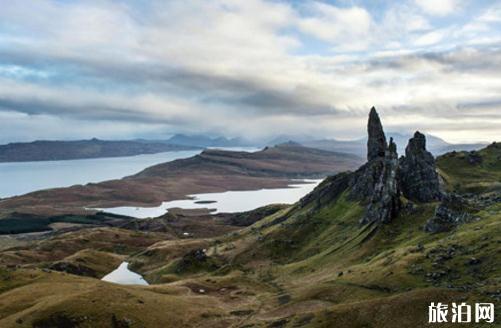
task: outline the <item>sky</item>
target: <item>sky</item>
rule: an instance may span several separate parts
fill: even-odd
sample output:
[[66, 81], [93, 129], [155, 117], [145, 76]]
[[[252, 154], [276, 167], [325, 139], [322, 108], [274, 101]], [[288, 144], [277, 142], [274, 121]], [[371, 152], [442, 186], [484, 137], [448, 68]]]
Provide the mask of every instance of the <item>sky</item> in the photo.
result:
[[365, 135], [367, 115], [371, 105], [377, 108], [387, 131], [409, 133], [418, 129], [454, 143], [501, 140], [501, 1], [469, 0], [340, 0], [336, 1], [292, 0], [136, 0], [42, 0], [22, 1], [0, 0], [0, 143], [41, 139], [77, 139], [97, 137], [107, 139], [163, 138], [176, 133], [221, 135], [258, 140], [284, 135], [299, 135], [320, 138], [354, 139]]

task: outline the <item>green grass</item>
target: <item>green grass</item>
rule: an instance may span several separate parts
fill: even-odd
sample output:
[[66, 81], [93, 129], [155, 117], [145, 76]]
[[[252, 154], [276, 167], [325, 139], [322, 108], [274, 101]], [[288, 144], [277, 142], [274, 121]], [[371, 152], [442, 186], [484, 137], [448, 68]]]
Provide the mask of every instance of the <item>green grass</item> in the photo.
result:
[[495, 143], [477, 152], [481, 159], [480, 163], [473, 164], [469, 162], [470, 153], [466, 152], [454, 152], [443, 155], [437, 158], [437, 165], [450, 190], [461, 192], [473, 192], [477, 193], [497, 190], [501, 190], [501, 143]]

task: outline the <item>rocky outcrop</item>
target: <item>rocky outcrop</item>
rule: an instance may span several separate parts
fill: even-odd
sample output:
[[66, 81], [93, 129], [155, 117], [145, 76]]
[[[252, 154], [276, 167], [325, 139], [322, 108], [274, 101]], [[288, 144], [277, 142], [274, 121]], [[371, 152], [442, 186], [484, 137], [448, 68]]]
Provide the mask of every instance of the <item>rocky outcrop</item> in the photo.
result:
[[97, 272], [83, 264], [82, 264], [60, 261], [61, 262], [56, 262], [49, 266], [50, 269], [56, 271], [64, 272], [76, 275], [85, 276], [90, 277], [97, 278], [98, 276]]
[[450, 231], [458, 225], [469, 221], [473, 218], [467, 209], [469, 205], [466, 200], [459, 196], [454, 194], [450, 194], [443, 197], [441, 204], [436, 208], [434, 216], [428, 220], [424, 228], [425, 232], [436, 233]]
[[466, 157], [469, 164], [472, 165], [477, 165], [481, 164], [483, 160], [480, 154], [476, 151], [470, 151], [467, 155]]
[[426, 137], [418, 131], [414, 133], [414, 137], [410, 139], [405, 151], [405, 157], [400, 158], [400, 166], [399, 181], [403, 195], [409, 200], [421, 202], [429, 202], [441, 200], [442, 194], [440, 187], [438, 175], [436, 171], [435, 160], [432, 154], [426, 150]]
[[325, 206], [341, 195], [345, 191], [347, 190], [353, 177], [353, 173], [343, 172], [333, 176], [328, 177], [311, 192], [305, 196], [299, 201], [298, 205], [302, 208], [312, 205], [313, 208], [318, 210]]
[[196, 271], [199, 267], [204, 265], [208, 261], [208, 257], [204, 249], [194, 249], [185, 254], [178, 262], [175, 269], [176, 273], [179, 273], [189, 271]]
[[399, 161], [395, 144], [391, 138], [388, 144], [377, 110], [373, 107], [369, 113], [367, 155], [368, 162], [351, 175], [351, 180], [349, 184], [349, 194], [350, 198], [367, 204], [365, 216], [359, 221], [363, 224], [374, 223], [388, 223], [398, 216], [401, 209], [401, 194], [412, 201], [424, 202], [439, 201], [442, 196], [434, 158], [426, 149], [426, 140], [424, 135], [417, 131], [409, 141], [405, 155]]
[[397, 179], [398, 169], [398, 157], [395, 144], [391, 138], [389, 145], [386, 151], [383, 163], [383, 169], [377, 183], [374, 188], [374, 193], [367, 207], [365, 215], [360, 222], [363, 224], [374, 222], [388, 223], [398, 215], [401, 207], [400, 194], [400, 190]]

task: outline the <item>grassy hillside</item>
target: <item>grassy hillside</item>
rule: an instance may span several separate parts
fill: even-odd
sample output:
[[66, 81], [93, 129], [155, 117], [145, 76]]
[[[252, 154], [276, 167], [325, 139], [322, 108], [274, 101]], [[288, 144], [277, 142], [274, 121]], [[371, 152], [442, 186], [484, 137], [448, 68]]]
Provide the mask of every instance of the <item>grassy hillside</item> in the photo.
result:
[[439, 157], [437, 160], [437, 165], [440, 169], [442, 175], [446, 181], [450, 190], [461, 192], [480, 192], [501, 190], [501, 143], [494, 143], [479, 151], [473, 152], [452, 152]]

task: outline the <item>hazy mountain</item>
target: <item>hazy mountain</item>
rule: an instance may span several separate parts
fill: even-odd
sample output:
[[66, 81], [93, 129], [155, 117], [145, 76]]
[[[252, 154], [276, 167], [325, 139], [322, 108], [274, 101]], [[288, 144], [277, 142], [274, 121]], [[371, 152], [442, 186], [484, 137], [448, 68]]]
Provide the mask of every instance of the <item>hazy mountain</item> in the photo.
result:
[[170, 151], [181, 150], [196, 149], [196, 147], [143, 140], [139, 141], [110, 141], [95, 139], [87, 140], [65, 141], [37, 141], [26, 143], [11, 143], [4, 145], [0, 145], [0, 162], [17, 162], [34, 161], [63, 160], [92, 158], [113, 157], [130, 156], [144, 154], [151, 154]]
[[[302, 145], [309, 147], [332, 151], [351, 153], [360, 156], [365, 157], [366, 153], [367, 138], [360, 138], [362, 139], [344, 141], [333, 139], [328, 139], [314, 140], [301, 142]], [[471, 144], [451, 144], [438, 137], [427, 134], [427, 149], [436, 156], [452, 151], [469, 151], [479, 149], [485, 147], [486, 144], [477, 143]], [[393, 138], [397, 146], [398, 154], [403, 156], [408, 140], [413, 136], [410, 134], [392, 133], [388, 133], [388, 136]]]
[[272, 139], [265, 142], [266, 147], [267, 146], [272, 146], [289, 142], [289, 141], [293, 141], [299, 143], [305, 143], [313, 141], [317, 140], [316, 139], [315, 137], [308, 135], [291, 135], [284, 134], [276, 136]]
[[240, 147], [251, 146], [253, 144], [240, 138], [213, 137], [211, 137], [204, 135], [192, 135], [176, 134], [166, 141], [171, 144], [172, 144], [205, 148], [208, 147]]

